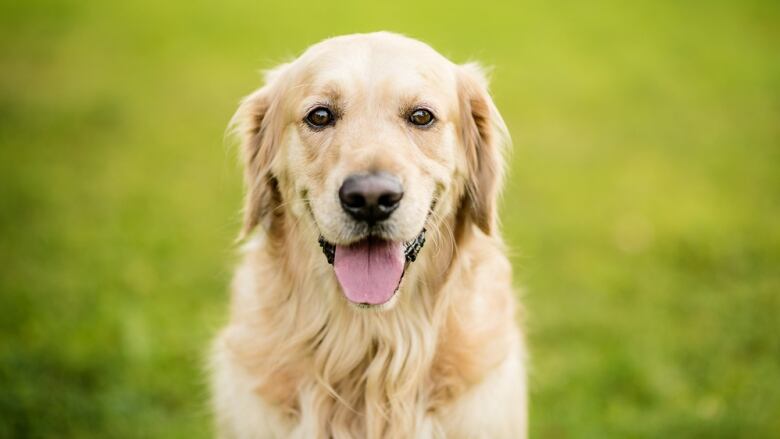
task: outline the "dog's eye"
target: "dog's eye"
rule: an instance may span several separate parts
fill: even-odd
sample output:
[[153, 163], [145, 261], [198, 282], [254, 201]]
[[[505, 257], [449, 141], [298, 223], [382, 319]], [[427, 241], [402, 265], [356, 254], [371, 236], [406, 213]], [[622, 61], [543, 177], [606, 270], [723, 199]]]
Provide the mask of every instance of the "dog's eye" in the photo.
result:
[[308, 113], [305, 119], [307, 123], [316, 128], [322, 128], [329, 125], [333, 122], [333, 115], [330, 110], [324, 107], [317, 107]]
[[423, 109], [415, 109], [409, 116], [409, 121], [413, 124], [419, 126], [428, 126], [433, 122], [434, 118], [433, 114], [429, 110]]

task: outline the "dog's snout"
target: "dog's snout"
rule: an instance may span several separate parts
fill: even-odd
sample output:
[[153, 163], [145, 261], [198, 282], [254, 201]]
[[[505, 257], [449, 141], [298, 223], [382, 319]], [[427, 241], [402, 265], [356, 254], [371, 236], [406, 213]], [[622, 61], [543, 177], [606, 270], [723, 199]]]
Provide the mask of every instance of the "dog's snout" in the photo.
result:
[[343, 209], [354, 218], [360, 221], [364, 221], [372, 224], [387, 219], [398, 206], [403, 196], [403, 188], [398, 178], [386, 173], [372, 173], [370, 174], [358, 174], [349, 176], [344, 182], [339, 190], [339, 197]]

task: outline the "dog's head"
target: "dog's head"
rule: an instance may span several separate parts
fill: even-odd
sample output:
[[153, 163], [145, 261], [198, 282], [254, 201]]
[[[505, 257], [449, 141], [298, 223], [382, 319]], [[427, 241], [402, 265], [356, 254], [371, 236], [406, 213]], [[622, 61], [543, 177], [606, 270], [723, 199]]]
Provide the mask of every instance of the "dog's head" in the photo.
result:
[[490, 98], [482, 70], [475, 64], [455, 65], [422, 42], [389, 33], [374, 33], [331, 38], [312, 47], [296, 60], [270, 71], [265, 86], [244, 99], [234, 119], [242, 133], [247, 188], [244, 233], [284, 215], [312, 226], [312, 246], [320, 245], [333, 268], [345, 295], [353, 304], [378, 305], [392, 301], [407, 265], [413, 261], [424, 242], [426, 228], [439, 227], [442, 220], [456, 215], [462, 221], [469, 221], [487, 234], [495, 233], [496, 203], [502, 172], [501, 148], [508, 136], [503, 122]]

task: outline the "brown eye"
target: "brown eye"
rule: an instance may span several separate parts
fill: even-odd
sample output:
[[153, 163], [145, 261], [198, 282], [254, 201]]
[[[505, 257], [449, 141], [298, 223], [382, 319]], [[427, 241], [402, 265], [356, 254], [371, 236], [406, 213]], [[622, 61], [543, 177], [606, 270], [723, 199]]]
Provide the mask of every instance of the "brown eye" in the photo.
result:
[[433, 114], [429, 111], [425, 109], [415, 109], [409, 116], [409, 121], [413, 124], [419, 126], [428, 126], [433, 122], [434, 118]]
[[308, 113], [305, 119], [307, 123], [313, 127], [318, 128], [322, 128], [329, 125], [333, 122], [333, 116], [330, 110], [324, 107], [317, 107]]

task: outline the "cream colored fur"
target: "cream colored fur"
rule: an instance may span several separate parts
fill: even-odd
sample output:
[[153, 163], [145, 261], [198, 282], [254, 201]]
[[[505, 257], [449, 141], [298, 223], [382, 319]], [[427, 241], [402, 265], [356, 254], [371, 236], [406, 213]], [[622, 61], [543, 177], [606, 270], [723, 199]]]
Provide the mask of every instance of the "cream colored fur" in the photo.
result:
[[[243, 138], [247, 186], [245, 234], [252, 234], [234, 279], [230, 321], [217, 337], [212, 354], [214, 408], [220, 438], [525, 438], [526, 402], [524, 351], [516, 321], [511, 272], [496, 225], [495, 204], [501, 184], [502, 150], [508, 139], [506, 129], [487, 92], [486, 81], [477, 65], [455, 65], [422, 43], [393, 34], [377, 33], [334, 38], [315, 45], [298, 59], [271, 72], [265, 86], [244, 100], [235, 120]], [[348, 244], [351, 237], [335, 193], [346, 175], [363, 170], [384, 170], [400, 177], [405, 187], [404, 199], [389, 221], [385, 238], [409, 241], [425, 226], [429, 240], [407, 271], [394, 300], [378, 309], [363, 309], [348, 303], [316, 241], [320, 235], [332, 242]], [[301, 122], [308, 108], [324, 101], [339, 108], [341, 119], [328, 131], [312, 131]], [[420, 101], [433, 108], [437, 124], [426, 130], [408, 126], [399, 114]]]

